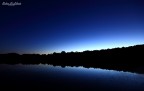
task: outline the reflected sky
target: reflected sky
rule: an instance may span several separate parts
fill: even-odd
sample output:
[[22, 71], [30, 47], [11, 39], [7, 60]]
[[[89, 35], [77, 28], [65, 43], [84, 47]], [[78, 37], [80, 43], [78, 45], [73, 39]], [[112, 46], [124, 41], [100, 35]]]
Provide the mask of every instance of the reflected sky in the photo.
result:
[[[47, 84], [54, 84], [55, 86], [59, 86], [60, 84], [65, 87], [73, 86], [77, 88], [79, 88], [79, 86], [83, 86], [83, 89], [92, 88], [96, 90], [97, 88], [102, 89], [116, 90], [119, 91], [121, 88], [121, 90], [134, 91], [143, 91], [144, 89], [144, 76], [143, 74], [139, 74], [127, 72], [120, 71], [108, 70], [97, 68], [96, 69], [92, 68], [74, 67], [68, 67], [62, 68], [61, 66], [43, 65], [44, 64], [36, 65], [24, 65], [18, 64], [20, 65], [0, 65], [0, 80], [3, 81], [7, 81], [7, 80], [11, 81], [12, 79], [15, 80], [16, 83], [14, 84], [19, 84], [16, 82], [26, 82], [21, 84], [25, 84], [26, 83], [31, 84], [35, 84], [40, 86], [44, 86]], [[33, 81], [35, 82], [37, 83], [33, 83]], [[11, 83], [10, 81], [9, 85]]]

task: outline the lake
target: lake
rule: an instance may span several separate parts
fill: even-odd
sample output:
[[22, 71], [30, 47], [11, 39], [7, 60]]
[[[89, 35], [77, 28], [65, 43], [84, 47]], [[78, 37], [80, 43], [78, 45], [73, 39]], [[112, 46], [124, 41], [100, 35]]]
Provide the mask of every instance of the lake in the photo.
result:
[[105, 90], [124, 91], [144, 91], [144, 75], [135, 73], [119, 71], [109, 70], [97, 68], [93, 68], [75, 67], [68, 67], [54, 66], [45, 64], [33, 65], [26, 65], [18, 64], [16, 65], [0, 64], [0, 89], [9, 89], [9, 88], [13, 90], [17, 89], [20, 90], [20, 89], [25, 90], [35, 89], [40, 90], [44, 90], [44, 89], [52, 91], [54, 90], [58, 91], [65, 91], [63, 90], [70, 91], [74, 91], [78, 90], [83, 91], [101, 91]]

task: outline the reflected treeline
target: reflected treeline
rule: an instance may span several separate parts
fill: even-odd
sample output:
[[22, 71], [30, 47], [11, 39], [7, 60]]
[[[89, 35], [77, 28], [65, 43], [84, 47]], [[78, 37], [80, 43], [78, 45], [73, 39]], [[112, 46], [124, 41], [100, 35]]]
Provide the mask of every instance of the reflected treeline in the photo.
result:
[[96, 67], [108, 69], [113, 69], [127, 71], [133, 71], [133, 72], [137, 71], [142, 72], [144, 73], [144, 70], [138, 70], [142, 68], [144, 65], [143, 63], [144, 59], [144, 45], [136, 45], [134, 46], [126, 47], [110, 49], [100, 50], [87, 51], [79, 52], [68, 52], [62, 51], [61, 53], [57, 53], [55, 52], [52, 54], [41, 54], [43, 55], [37, 54], [23, 54], [21, 55], [16, 53], [0, 54], [0, 63], [3, 64], [19, 64], [17, 63], [26, 64], [37, 64], [41, 63], [44, 64], [61, 65], [62, 67], [69, 66], [83, 66], [88, 68], [91, 67]]

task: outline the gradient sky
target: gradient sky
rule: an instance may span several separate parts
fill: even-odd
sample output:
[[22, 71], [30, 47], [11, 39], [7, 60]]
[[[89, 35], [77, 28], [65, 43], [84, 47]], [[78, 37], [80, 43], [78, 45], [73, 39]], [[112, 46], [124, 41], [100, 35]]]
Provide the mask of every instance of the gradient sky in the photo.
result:
[[[6, 6], [0, 5], [0, 53], [16, 52], [19, 53], [49, 53], [65, 51], [68, 52], [73, 51], [96, 50], [110, 48], [126, 46], [130, 46], [140, 44], [144, 44], [144, 0], [28, 0], [22, 1], [19, 0], [11, 2], [19, 2], [23, 5], [17, 6]], [[2, 1], [5, 2], [7, 1]]]

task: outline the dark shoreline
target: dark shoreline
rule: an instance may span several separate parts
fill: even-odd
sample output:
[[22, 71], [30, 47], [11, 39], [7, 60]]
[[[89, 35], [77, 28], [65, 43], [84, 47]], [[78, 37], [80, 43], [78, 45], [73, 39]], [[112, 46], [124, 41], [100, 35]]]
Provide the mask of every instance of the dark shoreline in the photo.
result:
[[41, 54], [23, 54], [21, 55], [16, 53], [0, 54], [0, 64], [20, 64], [18, 63], [25, 64], [50, 64], [56, 66], [58, 65], [63, 67], [68, 66], [77, 66], [75, 67], [82, 66], [88, 68], [92, 67], [94, 68], [98, 68], [114, 70], [122, 71], [126, 71], [138, 73], [144, 73], [144, 62], [143, 64], [144, 58], [144, 45], [136, 45], [134, 46], [126, 47], [110, 49], [102, 50], [87, 51], [81, 52], [71, 52], [67, 53], [64, 51], [60, 52], [62, 53], [45, 54], [39, 55]]

